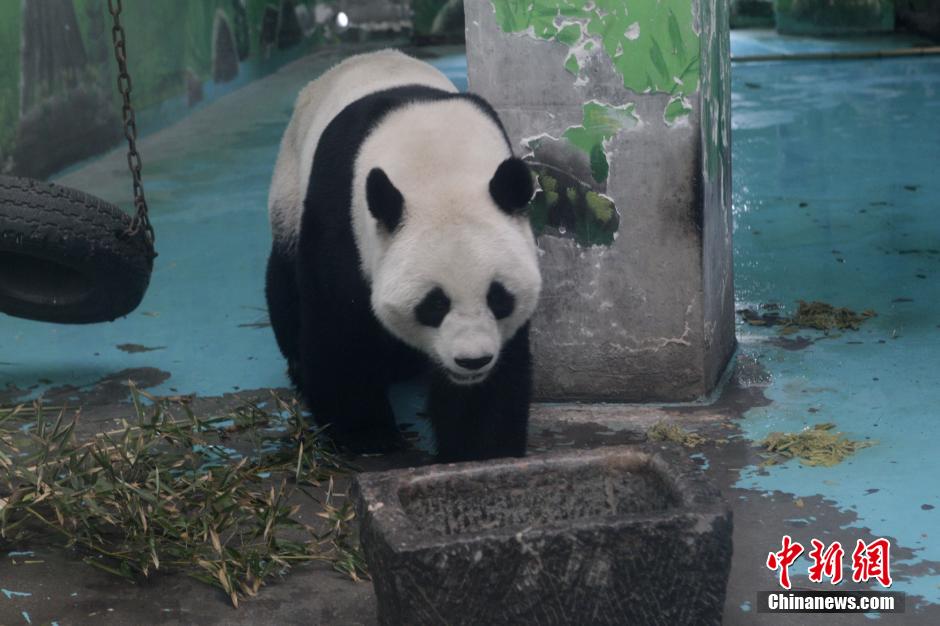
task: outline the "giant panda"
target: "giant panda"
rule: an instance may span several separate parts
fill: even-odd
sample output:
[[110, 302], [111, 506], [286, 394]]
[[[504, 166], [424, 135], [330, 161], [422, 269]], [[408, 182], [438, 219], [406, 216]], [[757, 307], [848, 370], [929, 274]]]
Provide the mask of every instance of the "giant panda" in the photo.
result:
[[276, 162], [268, 201], [273, 243], [266, 274], [266, 293], [273, 332], [288, 365], [289, 375], [316, 419], [337, 442], [357, 452], [390, 450], [402, 443], [388, 397], [389, 384], [429, 369], [431, 381], [427, 407], [440, 460], [453, 461], [524, 455], [531, 388], [529, 325], [542, 287], [536, 245], [525, 209], [534, 192], [531, 172], [513, 153], [505, 131], [493, 109], [480, 97], [461, 93], [434, 67], [394, 50], [349, 57], [300, 92]]

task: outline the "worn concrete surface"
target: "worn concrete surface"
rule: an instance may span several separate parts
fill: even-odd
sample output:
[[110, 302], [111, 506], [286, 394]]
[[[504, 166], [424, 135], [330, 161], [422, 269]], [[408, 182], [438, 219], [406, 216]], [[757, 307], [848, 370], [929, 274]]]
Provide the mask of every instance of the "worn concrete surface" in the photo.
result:
[[[776, 589], [776, 575], [763, 565], [768, 551], [778, 549], [779, 537], [788, 532], [841, 540], [847, 546], [857, 538], [872, 539], [866, 527], [857, 526], [852, 515], [820, 497], [797, 498], [782, 492], [761, 492], [736, 486], [742, 470], [760, 460], [750, 442], [742, 437], [737, 422], [748, 410], [771, 403], [764, 393], [771, 381], [762, 365], [742, 355], [733, 375], [711, 405], [684, 405], [669, 407], [648, 407], [625, 405], [537, 405], [533, 411], [531, 451], [583, 449], [645, 441], [645, 430], [661, 420], [675, 421], [707, 437], [705, 444], [687, 453], [721, 489], [734, 512], [733, 561], [724, 612], [724, 624], [867, 624], [859, 615], [760, 615], [755, 612], [757, 591]], [[136, 586], [84, 565], [77, 557], [51, 545], [6, 546], [0, 562], [0, 587], [13, 594], [0, 599], [0, 625], [26, 624], [24, 611], [33, 624], [70, 624], [103, 623], [120, 625], [231, 624], [377, 624], [375, 597], [370, 583], [353, 583], [321, 565], [296, 567], [287, 577], [264, 588], [257, 599], [242, 602], [241, 609], [233, 609], [224, 594], [183, 576], [162, 575]], [[918, 604], [917, 598], [908, 597], [908, 614], [881, 618], [879, 624], [933, 624], [940, 620], [940, 606]], [[367, 471], [410, 466], [428, 461], [427, 455], [418, 450], [393, 456], [353, 459]], [[113, 418], [128, 406], [113, 404], [113, 400], [83, 414], [82, 424], [88, 433], [113, 427]], [[268, 392], [262, 391], [241, 393], [210, 401], [213, 408], [235, 405]], [[915, 575], [919, 572], [895, 566], [895, 576]], [[900, 545], [895, 558], [910, 556], [910, 551]]]
[[614, 626], [651, 623], [720, 624], [732, 553], [732, 522], [730, 508], [681, 447], [674, 444], [652, 443], [581, 450], [563, 450], [521, 458], [360, 474], [354, 486], [362, 547], [372, 573], [381, 623], [388, 625], [437, 623], [560, 626], [579, 623]]
[[[536, 397], [542, 400], [625, 401], [688, 401], [708, 393], [717, 380], [734, 346], [730, 222], [730, 150], [709, 150], [711, 142], [730, 144], [727, 14], [714, 15], [718, 3], [708, 0], [694, 5], [702, 11], [694, 14], [700, 37], [684, 45], [694, 46], [703, 67], [713, 72], [703, 76], [702, 89], [695, 89], [695, 77], [680, 101], [689, 113], [668, 124], [665, 112], [676, 97], [666, 89], [640, 93], [625, 86], [625, 80], [599, 44], [579, 55], [580, 69], [576, 78], [565, 65], [577, 48], [555, 40], [538, 39], [529, 32], [505, 33], [498, 25], [490, 1], [466, 3], [470, 89], [484, 95], [497, 109], [519, 154], [531, 153], [530, 140], [557, 141], [585, 118], [585, 103], [593, 102], [608, 107], [629, 107], [637, 121], [604, 141], [602, 149], [609, 163], [609, 178], [595, 190], [613, 199], [621, 218], [613, 244], [584, 246], [564, 236], [545, 234], [539, 237], [544, 284], [542, 300], [532, 326]], [[623, 41], [624, 56], [634, 53], [637, 65], [649, 64], [647, 56], [630, 50], [632, 34]], [[708, 158], [724, 163], [707, 166]], [[588, 154], [580, 154], [587, 170]]]

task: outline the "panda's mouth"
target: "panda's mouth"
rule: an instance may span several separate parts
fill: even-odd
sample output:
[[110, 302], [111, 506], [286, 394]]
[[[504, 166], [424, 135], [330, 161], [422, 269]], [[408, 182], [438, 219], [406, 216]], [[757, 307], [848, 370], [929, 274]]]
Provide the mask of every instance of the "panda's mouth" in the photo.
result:
[[449, 379], [454, 383], [458, 385], [473, 385], [482, 382], [487, 376], [489, 372], [475, 373], [458, 373], [448, 369], [446, 372]]

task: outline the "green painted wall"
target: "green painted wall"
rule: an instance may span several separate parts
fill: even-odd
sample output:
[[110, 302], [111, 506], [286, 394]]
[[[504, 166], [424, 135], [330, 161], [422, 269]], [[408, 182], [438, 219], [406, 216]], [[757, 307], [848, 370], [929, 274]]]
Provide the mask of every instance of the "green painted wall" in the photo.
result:
[[590, 51], [596, 45], [602, 47], [623, 79], [624, 86], [639, 93], [652, 91], [683, 95], [695, 91], [698, 79], [699, 65], [698, 36], [693, 27], [693, 16], [690, 0], [660, 0], [653, 2], [641, 0], [492, 0], [498, 24], [506, 32], [529, 32], [542, 39], [558, 41], [572, 50], [565, 67], [573, 74], [580, 75], [579, 53], [584, 50]]
[[20, 8], [17, 2], [0, 2], [0, 59], [4, 60], [0, 65], [0, 172], [4, 169], [4, 155], [9, 154], [15, 135], [15, 121], [18, 115], [19, 89], [19, 63], [13, 61], [19, 59], [20, 33]]
[[[626, 88], [638, 93], [666, 93], [672, 95], [662, 113], [666, 125], [673, 125], [689, 115], [692, 107], [687, 97], [698, 90], [700, 75], [700, 55], [699, 36], [693, 18], [692, 0], [660, 0], [653, 2], [642, 0], [491, 0], [499, 27], [506, 33], [522, 33], [563, 44], [570, 50], [564, 68], [579, 81], [585, 80], [582, 58], [600, 48], [608, 56]], [[591, 125], [588, 120], [614, 120], [624, 117], [613, 106], [602, 112], [603, 105], [587, 102], [584, 107], [585, 125], [583, 130], [571, 129], [564, 136], [576, 147], [591, 154], [593, 172], [597, 180], [606, 179], [606, 160], [603, 156], [602, 144], [613, 136], [609, 131], [609, 122]]]
[[[700, 27], [695, 18], [696, 3], [689, 0], [490, 0], [498, 27], [504, 32], [553, 42], [567, 47], [564, 67], [575, 85], [587, 85], [589, 81], [586, 66], [589, 57], [605, 54], [626, 88], [638, 94], [663, 93], [669, 96], [661, 113], [661, 123], [670, 128], [685, 123], [693, 108], [691, 98], [699, 92], [701, 80], [701, 56]], [[533, 224], [538, 233], [544, 224], [551, 225], [555, 214], [579, 215], [574, 226], [565, 231], [583, 245], [611, 245], [619, 222], [614, 204], [604, 194], [610, 167], [606, 147], [616, 136], [640, 123], [634, 103], [612, 104], [591, 99], [583, 104], [583, 123], [565, 130], [561, 137], [571, 149], [588, 155], [591, 180], [577, 181], [556, 170], [551, 157], [544, 163], [543, 137], [529, 143], [542, 191], [535, 199], [532, 208]]]
[[[241, 64], [236, 72], [258, 75], [277, 66], [271, 60], [279, 55], [282, 41], [262, 41], [265, 10], [280, 11], [281, 0], [124, 0], [122, 20], [126, 31], [129, 66], [133, 82], [133, 100], [137, 109], [145, 109], [173, 98], [189, 95], [191, 102], [202, 98], [202, 85], [213, 80], [213, 49], [217, 15], [227, 23]], [[21, 94], [21, 42], [25, 11], [23, 1], [5, 0], [0, 3], [0, 90], [0, 171], [23, 171], [23, 164], [13, 162], [18, 148], [29, 142], [16, 137], [40, 127], [46, 108], [57, 110], [59, 121], [77, 83], [117, 104], [119, 100], [115, 84], [116, 72], [110, 38], [111, 17], [107, 9], [107, 0], [24, 0], [28, 2], [49, 2], [60, 7], [58, 15], [70, 5], [79, 28], [87, 64], [78, 71], [77, 82], [69, 72], [61, 69], [63, 53], [47, 53], [57, 37], [45, 34], [36, 38], [43, 41], [40, 52], [47, 76], [49, 66], [57, 78], [48, 84], [29, 83], [26, 94]], [[289, 7], [305, 5], [310, 16], [301, 29], [292, 9], [281, 25], [293, 34], [290, 40], [294, 48], [309, 47], [333, 38], [332, 20], [316, 26], [313, 17], [317, 5], [335, 7], [338, 0], [287, 0]], [[49, 30], [62, 29], [62, 24], [51, 24]], [[58, 131], [67, 130], [60, 121]]]
[[[123, 22], [127, 33], [130, 70], [134, 80], [135, 98], [142, 108], [183, 92], [184, 86], [181, 79], [184, 71], [191, 69], [199, 79], [210, 80], [212, 72], [213, 27], [217, 12], [221, 12], [235, 31], [236, 16], [235, 3], [242, 3], [247, 17], [249, 59], [259, 59], [265, 54], [261, 42], [262, 21], [266, 7], [278, 8], [279, 3], [268, 0], [175, 0], [141, 1], [124, 1]], [[83, 39], [88, 42], [88, 9], [107, 3], [103, 0], [73, 0], [83, 33]], [[335, 5], [337, 0], [295, 0], [294, 4], [306, 4], [311, 10], [318, 4]]]
[[[725, 186], [730, 180], [730, 174], [726, 175], [721, 169], [729, 167], [731, 160], [731, 100], [729, 18], [729, 5], [725, 1], [713, 4], [707, 3], [703, 5], [702, 29], [703, 56], [702, 86], [703, 172], [706, 182]], [[726, 204], [730, 207], [730, 187], [719, 190]]]

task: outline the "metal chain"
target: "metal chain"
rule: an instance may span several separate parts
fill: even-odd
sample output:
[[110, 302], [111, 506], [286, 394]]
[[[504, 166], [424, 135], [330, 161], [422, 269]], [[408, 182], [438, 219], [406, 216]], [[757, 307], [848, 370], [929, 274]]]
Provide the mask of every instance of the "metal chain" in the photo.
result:
[[145, 197], [141, 174], [142, 162], [136, 147], [137, 130], [134, 110], [131, 103], [132, 82], [127, 67], [126, 44], [125, 32], [120, 20], [122, 9], [122, 0], [108, 0], [109, 11], [113, 18], [113, 26], [111, 31], [115, 57], [118, 67], [118, 88], [123, 100], [122, 113], [124, 134], [128, 144], [127, 163], [133, 179], [133, 193], [136, 212], [126, 233], [129, 236], [136, 236], [142, 227], [152, 246], [156, 238], [149, 220], [147, 203]]

